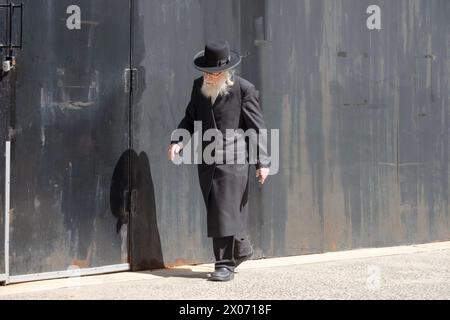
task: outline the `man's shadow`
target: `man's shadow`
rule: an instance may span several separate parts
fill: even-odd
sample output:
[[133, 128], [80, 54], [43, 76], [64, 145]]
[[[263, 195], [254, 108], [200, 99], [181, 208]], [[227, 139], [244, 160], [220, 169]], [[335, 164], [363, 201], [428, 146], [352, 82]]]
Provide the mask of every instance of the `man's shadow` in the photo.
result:
[[117, 218], [116, 232], [119, 233], [123, 225], [129, 223], [128, 233], [129, 241], [129, 258], [130, 266], [132, 271], [156, 269], [164, 268], [164, 263], [159, 232], [157, 222], [156, 208], [154, 187], [148, 158], [145, 152], [138, 154], [133, 150], [129, 149], [122, 154], [115, 168], [112, 179], [110, 191], [110, 205], [112, 214]]
[[148, 271], [140, 272], [141, 273], [154, 275], [160, 277], [169, 278], [173, 277], [180, 278], [190, 278], [207, 279], [209, 274], [214, 270], [208, 271], [194, 271], [188, 268], [167, 268], [169, 269], [164, 269]]

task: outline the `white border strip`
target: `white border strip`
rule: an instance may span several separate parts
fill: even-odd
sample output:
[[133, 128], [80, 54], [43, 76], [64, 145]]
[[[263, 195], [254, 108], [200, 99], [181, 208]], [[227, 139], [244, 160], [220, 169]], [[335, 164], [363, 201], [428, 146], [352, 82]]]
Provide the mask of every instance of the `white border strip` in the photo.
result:
[[5, 212], [5, 216], [4, 225], [5, 229], [4, 236], [5, 237], [4, 242], [4, 255], [5, 271], [4, 280], [6, 284], [9, 283], [9, 243], [10, 237], [9, 233], [10, 227], [9, 229], [10, 223], [10, 158], [11, 142], [6, 140], [5, 148], [6, 146], [5, 161], [5, 209], [4, 207]]
[[124, 264], [106, 266], [91, 268], [80, 269], [51, 272], [38, 273], [34, 274], [22, 275], [9, 276], [9, 283], [14, 283], [34, 281], [55, 279], [82, 276], [101, 274], [117, 272], [126, 271], [130, 270], [130, 266], [128, 262]]

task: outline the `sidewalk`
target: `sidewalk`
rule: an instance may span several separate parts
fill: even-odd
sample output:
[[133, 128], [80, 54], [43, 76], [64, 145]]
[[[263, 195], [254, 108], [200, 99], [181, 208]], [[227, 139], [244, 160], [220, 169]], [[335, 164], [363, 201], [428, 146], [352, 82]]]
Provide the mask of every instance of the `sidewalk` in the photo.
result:
[[240, 266], [234, 280], [230, 282], [220, 283], [206, 281], [206, 274], [212, 271], [214, 265], [185, 266], [150, 272], [128, 272], [113, 274], [15, 284], [0, 288], [0, 299], [203, 299], [370, 299], [450, 299], [450, 241], [408, 246], [367, 249], [249, 261]]

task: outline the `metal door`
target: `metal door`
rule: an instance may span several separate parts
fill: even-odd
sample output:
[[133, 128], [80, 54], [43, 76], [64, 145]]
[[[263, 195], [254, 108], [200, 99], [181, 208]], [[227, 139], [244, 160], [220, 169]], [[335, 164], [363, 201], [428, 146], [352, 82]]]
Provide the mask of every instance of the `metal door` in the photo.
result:
[[130, 0], [24, 0], [23, 29], [23, 49], [15, 52], [17, 63], [16, 69], [9, 75], [15, 90], [9, 90], [10, 114], [7, 131], [11, 140], [11, 209], [9, 229], [9, 282], [23, 281], [125, 270], [129, 269], [128, 256], [128, 225], [127, 198], [129, 186], [129, 163], [127, 159], [130, 133], [130, 83], [127, 78], [130, 65]]

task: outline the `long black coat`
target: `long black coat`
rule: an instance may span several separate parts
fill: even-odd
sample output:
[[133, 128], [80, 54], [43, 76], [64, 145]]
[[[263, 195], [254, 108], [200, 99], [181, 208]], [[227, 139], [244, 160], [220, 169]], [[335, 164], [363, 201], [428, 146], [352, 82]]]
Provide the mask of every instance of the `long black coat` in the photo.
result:
[[[247, 201], [249, 173], [249, 165], [247, 161], [245, 164], [198, 164], [198, 172], [200, 185], [207, 211], [207, 229], [208, 237], [224, 237], [238, 234], [245, 230], [245, 223], [244, 219], [248, 208]], [[194, 82], [190, 101], [186, 109], [185, 115], [177, 127], [188, 130], [192, 135], [194, 131], [194, 121], [202, 121], [202, 134], [209, 129], [219, 129], [224, 135], [226, 129], [253, 129], [257, 131], [266, 128], [258, 99], [258, 93], [253, 84], [242, 78], [234, 75], [234, 84], [230, 89], [228, 95], [218, 97], [212, 106], [211, 101], [200, 92], [203, 82], [203, 77], [197, 78]], [[202, 151], [210, 143], [202, 142]], [[258, 168], [263, 166], [259, 159], [255, 166]], [[181, 143], [173, 139], [171, 143]]]

